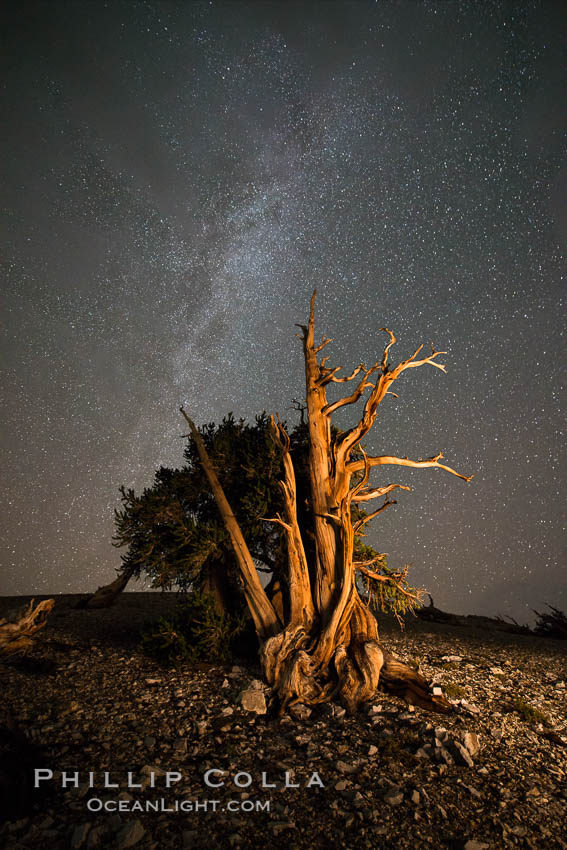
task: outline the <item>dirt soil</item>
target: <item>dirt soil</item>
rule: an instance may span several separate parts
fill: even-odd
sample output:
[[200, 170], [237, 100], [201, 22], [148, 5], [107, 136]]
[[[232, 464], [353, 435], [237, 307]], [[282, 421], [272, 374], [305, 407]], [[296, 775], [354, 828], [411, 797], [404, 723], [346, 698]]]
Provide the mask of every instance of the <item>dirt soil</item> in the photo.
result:
[[[244, 709], [241, 692], [256, 691], [258, 709], [269, 695], [256, 663], [236, 658], [236, 664], [165, 667], [139, 653], [140, 625], [175, 608], [176, 594], [124, 593], [114, 608], [94, 612], [73, 608], [80, 596], [60, 596], [34, 648], [27, 655], [0, 661], [2, 692], [0, 715], [0, 806], [7, 820], [0, 828], [0, 848], [47, 850], [134, 847], [149, 850], [267, 847], [300, 850], [315, 848], [465, 848], [469, 850], [516, 847], [551, 850], [567, 847], [567, 718], [565, 694], [567, 642], [410, 620], [404, 632], [387, 616], [379, 621], [382, 642], [439, 686], [455, 704], [451, 715], [430, 714], [380, 692], [353, 717], [340, 706], [298, 707], [283, 718]], [[0, 617], [28, 602], [28, 597], [0, 597]]]

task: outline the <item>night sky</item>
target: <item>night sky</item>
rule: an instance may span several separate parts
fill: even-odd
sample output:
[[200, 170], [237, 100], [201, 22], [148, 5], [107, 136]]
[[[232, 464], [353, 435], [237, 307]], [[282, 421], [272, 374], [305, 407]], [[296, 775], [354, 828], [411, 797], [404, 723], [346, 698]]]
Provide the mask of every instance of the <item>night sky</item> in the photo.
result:
[[[265, 409], [295, 422], [292, 399], [304, 397], [303, 360], [295, 323], [306, 321], [310, 294], [317, 285], [316, 334], [335, 338], [325, 351], [347, 374], [361, 361], [369, 365], [382, 355], [385, 325], [398, 336], [391, 360], [405, 359], [422, 342], [446, 351], [447, 375], [428, 367], [406, 372], [384, 403], [366, 449], [371, 453], [429, 457], [442, 450], [448, 464], [475, 477], [470, 484], [438, 470], [375, 469], [372, 481], [409, 483], [413, 489], [374, 522], [368, 538], [396, 566], [412, 562], [411, 581], [429, 588], [438, 606], [461, 613], [510, 614], [524, 623], [547, 602], [566, 609], [561, 392], [565, 371], [564, 292], [566, 215], [565, 120], [565, 14], [562, 3], [430, 2], [255, 3], [243, 2], [19, 2], [4, 12], [3, 30], [2, 279], [2, 594], [87, 592], [112, 579], [121, 554], [110, 545], [119, 486], [148, 487], [158, 465], [181, 466], [186, 426], [177, 408], [183, 403], [198, 424], [219, 420], [229, 411], [248, 420]], [[351, 406], [336, 421], [342, 428], [353, 422]]]

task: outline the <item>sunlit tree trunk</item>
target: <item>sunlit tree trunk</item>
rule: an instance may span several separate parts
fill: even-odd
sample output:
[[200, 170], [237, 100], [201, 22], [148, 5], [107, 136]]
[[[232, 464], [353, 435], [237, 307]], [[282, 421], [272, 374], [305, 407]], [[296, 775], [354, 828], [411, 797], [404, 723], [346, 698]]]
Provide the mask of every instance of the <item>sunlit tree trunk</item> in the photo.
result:
[[[368, 369], [360, 363], [348, 377], [338, 377], [339, 367], [327, 368], [328, 357], [317, 358], [330, 339], [314, 345], [314, 292], [307, 326], [300, 325], [305, 364], [309, 459], [315, 559], [308, 564], [297, 516], [295, 473], [289, 450], [290, 440], [282, 424], [271, 419], [272, 436], [282, 451], [284, 477], [281, 483], [284, 513], [270, 519], [280, 525], [287, 537], [289, 606], [287, 622], [283, 623], [263, 590], [244, 540], [197, 429], [183, 408], [218, 506], [231, 537], [243, 579], [246, 597], [261, 644], [261, 660], [265, 676], [278, 698], [282, 709], [296, 702], [312, 704], [339, 696], [351, 710], [374, 695], [378, 684], [417, 705], [437, 711], [449, 711], [450, 704], [441, 696], [432, 694], [425, 680], [381, 646], [375, 617], [360, 595], [355, 581], [357, 569], [377, 581], [397, 581], [372, 570], [372, 564], [354, 562], [354, 538], [363, 525], [394, 502], [388, 500], [352, 525], [351, 507], [409, 487], [394, 483], [378, 487], [369, 485], [370, 471], [375, 466], [396, 465], [421, 468], [438, 467], [469, 482], [470, 478], [441, 463], [441, 453], [427, 460], [412, 460], [389, 455], [368, 457], [359, 444], [374, 424], [380, 404], [391, 391], [390, 387], [405, 370], [431, 364], [445, 372], [445, 367], [436, 360], [442, 353], [433, 349], [428, 356], [418, 359], [421, 349], [391, 369], [388, 362], [389, 352], [396, 340], [392, 332], [384, 328], [389, 338], [380, 359]], [[331, 418], [336, 410], [359, 401], [369, 389], [360, 418], [354, 427], [331, 440]], [[327, 399], [327, 387], [332, 383], [346, 383], [354, 381], [352, 393], [330, 403]]]

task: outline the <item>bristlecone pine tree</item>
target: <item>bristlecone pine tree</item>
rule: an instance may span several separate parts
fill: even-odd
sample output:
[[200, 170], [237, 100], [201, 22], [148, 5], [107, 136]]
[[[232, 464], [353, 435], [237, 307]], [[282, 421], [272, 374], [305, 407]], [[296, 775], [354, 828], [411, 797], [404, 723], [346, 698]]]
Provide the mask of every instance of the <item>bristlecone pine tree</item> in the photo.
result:
[[[297, 702], [310, 705], [340, 698], [351, 711], [374, 695], [380, 681], [380, 686], [423, 708], [444, 712], [450, 711], [450, 703], [442, 696], [433, 694], [424, 678], [403, 664], [381, 645], [375, 618], [360, 594], [354, 577], [358, 567], [380, 582], [393, 580], [372, 572], [372, 563], [357, 564], [354, 559], [354, 539], [361, 526], [387, 507], [388, 501], [353, 524], [350, 506], [389, 494], [403, 485], [393, 483], [377, 488], [368, 484], [372, 466], [393, 465], [421, 468], [438, 467], [469, 482], [470, 478], [441, 463], [442, 453], [424, 461], [392, 456], [367, 456], [360, 443], [373, 426], [379, 406], [404, 370], [430, 365], [446, 371], [436, 358], [445, 353], [433, 349], [430, 355], [418, 360], [422, 347], [392, 369], [387, 360], [396, 339], [391, 330], [383, 329], [389, 337], [381, 359], [368, 369], [362, 363], [346, 378], [336, 376], [341, 367], [327, 368], [328, 357], [317, 357], [330, 340], [324, 338], [315, 346], [314, 327], [315, 290], [312, 297], [308, 325], [301, 325], [306, 377], [306, 406], [309, 441], [309, 465], [315, 558], [308, 563], [298, 521], [295, 474], [289, 450], [289, 436], [280, 422], [271, 417], [272, 434], [283, 455], [284, 479], [281, 483], [285, 514], [271, 518], [287, 535], [289, 616], [283, 623], [263, 588], [247, 546], [198, 431], [185, 410], [180, 408], [190, 427], [216, 501], [228, 531], [242, 575], [245, 596], [261, 646], [260, 657], [264, 675], [280, 705], [280, 711]], [[331, 438], [331, 418], [334, 412], [361, 399], [366, 390], [370, 390], [357, 425]], [[346, 383], [358, 379], [351, 394], [331, 403], [327, 399], [327, 386], [333, 382]], [[353, 457], [356, 448], [363, 458]]]

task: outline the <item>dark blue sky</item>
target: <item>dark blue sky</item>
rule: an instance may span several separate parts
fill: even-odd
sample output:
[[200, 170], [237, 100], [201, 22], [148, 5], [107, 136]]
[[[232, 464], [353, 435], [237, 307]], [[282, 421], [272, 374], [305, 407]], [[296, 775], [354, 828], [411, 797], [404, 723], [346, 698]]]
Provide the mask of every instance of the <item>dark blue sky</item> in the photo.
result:
[[248, 419], [265, 409], [292, 419], [291, 399], [304, 396], [303, 363], [294, 323], [305, 321], [311, 290], [318, 286], [317, 329], [332, 337], [331, 366], [374, 362], [384, 343], [377, 329], [388, 325], [399, 339], [392, 360], [403, 359], [424, 341], [446, 350], [447, 376], [434, 369], [408, 371], [398, 383], [399, 400], [387, 399], [367, 450], [427, 458], [442, 449], [450, 465], [475, 477], [469, 485], [438, 470], [374, 472], [413, 487], [374, 523], [368, 539], [396, 565], [413, 563], [412, 581], [428, 588], [441, 607], [462, 612], [511, 614], [522, 621], [547, 601], [565, 608], [564, 486], [560, 478], [565, 337], [561, 307], [565, 265], [565, 11], [551, 2], [255, 3], [63, 2], [7, 4], [2, 109], [8, 130], [3, 153], [3, 431], [2, 593], [84, 592], [112, 579], [120, 554], [110, 546], [119, 485], [147, 487], [157, 466], [182, 462], [180, 402], [198, 423], [221, 419], [229, 410]]

